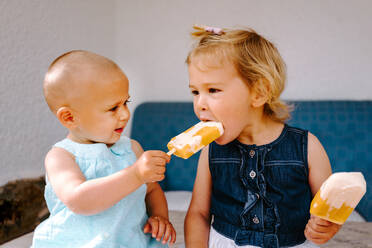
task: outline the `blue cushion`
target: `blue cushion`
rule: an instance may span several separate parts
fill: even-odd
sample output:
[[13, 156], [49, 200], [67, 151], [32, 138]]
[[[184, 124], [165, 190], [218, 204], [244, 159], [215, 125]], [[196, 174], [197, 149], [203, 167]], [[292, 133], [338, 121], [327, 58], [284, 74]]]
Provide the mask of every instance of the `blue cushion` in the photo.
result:
[[[295, 109], [288, 124], [310, 130], [321, 142], [326, 150], [331, 162], [333, 172], [346, 171], [361, 171], [364, 175], [367, 182], [367, 192], [357, 207], [358, 212], [368, 221], [372, 221], [372, 173], [367, 170], [372, 167], [372, 158], [367, 149], [372, 147], [372, 101], [294, 101]], [[198, 122], [191, 102], [147, 102], [138, 106], [134, 113], [131, 137], [139, 142], [145, 150], [156, 149], [167, 151], [166, 145], [170, 139]], [[186, 190], [191, 191], [196, 173], [197, 164], [199, 153], [186, 160], [173, 156], [171, 161], [167, 168], [166, 177], [160, 184], [164, 190]]]
[[[159, 150], [168, 151], [166, 144], [170, 141], [170, 139], [197, 123], [198, 121], [193, 111], [193, 105], [189, 102], [147, 102], [137, 106], [134, 112], [131, 137], [139, 142], [142, 146], [144, 150]], [[185, 160], [172, 155], [171, 161], [167, 166], [166, 177], [160, 184], [164, 190], [183, 190], [192, 191], [194, 180], [195, 178], [199, 153]]]

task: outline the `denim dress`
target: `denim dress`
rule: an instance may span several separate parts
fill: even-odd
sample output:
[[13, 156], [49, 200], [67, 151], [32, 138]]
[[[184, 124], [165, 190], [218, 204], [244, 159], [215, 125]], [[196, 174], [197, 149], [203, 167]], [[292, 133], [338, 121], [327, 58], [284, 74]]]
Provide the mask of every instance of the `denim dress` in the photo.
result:
[[260, 146], [242, 144], [237, 140], [225, 145], [219, 145], [214, 142], [209, 145], [209, 164], [212, 180], [211, 213], [213, 219], [212, 226], [217, 232], [234, 241], [238, 245], [250, 245], [268, 248], [287, 247], [298, 245], [305, 241], [304, 230], [310, 216], [309, 211], [312, 195], [308, 180], [307, 147], [308, 131], [292, 127], [285, 124], [282, 132], [278, 138], [271, 143]]
[[[168, 247], [153, 239], [150, 234], [144, 234], [143, 229], [148, 217], [146, 211], [145, 199], [147, 188], [145, 184], [143, 185], [111, 207], [97, 214], [88, 216], [80, 215], [73, 212], [64, 205], [56, 195], [47, 177], [46, 180], [45, 199], [51, 215], [37, 227], [34, 233], [32, 248], [59, 248], [63, 247], [74, 248], [127, 248]], [[120, 140], [109, 148], [104, 143], [86, 144], [81, 144], [74, 142], [69, 139], [64, 139], [53, 146], [62, 148], [74, 155], [77, 164], [87, 180], [108, 176], [121, 170], [133, 164], [136, 160], [136, 156], [131, 148], [131, 142], [129, 138], [125, 136], [121, 136]], [[101, 201], [98, 197], [96, 201]]]

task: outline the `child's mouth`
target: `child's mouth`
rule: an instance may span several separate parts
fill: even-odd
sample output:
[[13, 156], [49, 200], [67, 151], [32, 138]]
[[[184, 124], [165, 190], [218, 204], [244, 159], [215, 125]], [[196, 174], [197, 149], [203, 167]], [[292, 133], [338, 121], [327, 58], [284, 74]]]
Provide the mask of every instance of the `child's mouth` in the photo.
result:
[[123, 132], [123, 128], [119, 128], [115, 129], [115, 132], [122, 133]]

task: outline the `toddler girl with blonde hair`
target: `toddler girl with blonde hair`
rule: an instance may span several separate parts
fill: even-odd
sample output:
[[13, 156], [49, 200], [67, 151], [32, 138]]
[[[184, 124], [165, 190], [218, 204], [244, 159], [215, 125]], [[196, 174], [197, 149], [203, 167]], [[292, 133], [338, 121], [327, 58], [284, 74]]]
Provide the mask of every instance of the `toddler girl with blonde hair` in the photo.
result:
[[316, 247], [313, 243], [320, 244], [326, 242], [339, 230], [340, 226], [310, 215], [309, 210], [311, 201], [323, 182], [331, 173], [331, 166], [326, 153], [318, 139], [308, 131], [285, 124], [290, 115], [290, 107], [280, 99], [286, 80], [286, 69], [285, 64], [276, 47], [269, 41], [251, 29], [224, 29], [208, 27], [197, 27], [193, 35], [197, 39], [197, 43], [186, 59], [189, 73], [189, 86], [192, 94], [195, 114], [201, 121], [220, 121], [225, 129], [223, 135], [201, 151], [191, 202], [185, 221], [185, 233], [186, 247]]

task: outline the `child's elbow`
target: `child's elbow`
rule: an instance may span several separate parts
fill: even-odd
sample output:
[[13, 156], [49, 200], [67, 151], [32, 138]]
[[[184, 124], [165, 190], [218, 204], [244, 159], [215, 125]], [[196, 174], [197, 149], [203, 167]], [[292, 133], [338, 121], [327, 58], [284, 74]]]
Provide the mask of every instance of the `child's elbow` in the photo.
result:
[[96, 214], [96, 212], [91, 210], [91, 209], [83, 207], [72, 205], [71, 206], [67, 206], [67, 208], [75, 214], [80, 215], [86, 216], [90, 216]]
[[93, 205], [85, 202], [78, 196], [74, 197], [71, 197], [64, 202], [65, 206], [71, 211], [75, 214], [79, 215], [88, 216], [94, 215], [98, 213], [100, 211], [96, 211], [96, 210]]

